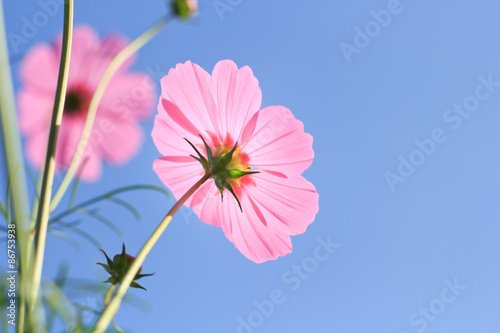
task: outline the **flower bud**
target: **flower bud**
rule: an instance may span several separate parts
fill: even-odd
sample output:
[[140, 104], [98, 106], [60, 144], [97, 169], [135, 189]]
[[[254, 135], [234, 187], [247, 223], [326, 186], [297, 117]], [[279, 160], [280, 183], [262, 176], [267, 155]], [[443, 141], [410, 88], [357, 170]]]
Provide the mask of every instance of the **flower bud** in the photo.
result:
[[173, 11], [175, 15], [184, 20], [190, 19], [191, 18], [197, 15], [198, 11], [198, 4], [197, 0], [172, 0], [171, 5]]
[[[122, 253], [114, 256], [112, 261], [108, 256], [105, 251], [101, 250], [105, 256], [108, 264], [98, 263], [97, 264], [102, 266], [110, 276], [105, 282], [115, 284], [120, 283], [122, 279], [135, 259], [133, 256], [126, 254], [125, 250], [125, 246], [123, 243]], [[134, 281], [146, 276], [150, 276], [154, 274], [140, 274], [142, 270], [142, 266], [141, 266], [134, 277]], [[146, 289], [137, 283], [133, 281], [130, 286], [136, 288]]]

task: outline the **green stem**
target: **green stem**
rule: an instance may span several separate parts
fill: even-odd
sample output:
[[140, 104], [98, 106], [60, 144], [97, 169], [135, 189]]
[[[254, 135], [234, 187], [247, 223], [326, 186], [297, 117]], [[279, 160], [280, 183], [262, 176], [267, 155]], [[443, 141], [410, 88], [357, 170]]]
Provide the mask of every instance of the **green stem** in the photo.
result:
[[106, 307], [109, 303], [112, 293], [114, 290], [117, 284], [117, 282], [116, 282], [112, 284], [107, 291], [104, 298], [104, 304]]
[[81, 208], [91, 205], [105, 199], [108, 199], [119, 193], [125, 192], [138, 189], [145, 189], [158, 190], [159, 188], [155, 186], [151, 185], [132, 185], [113, 190], [96, 197], [92, 198], [74, 206], [51, 218], [48, 224], [54, 223], [60, 220], [70, 214], [77, 211]]
[[48, 223], [50, 210], [50, 200], [52, 193], [52, 189], [55, 167], [55, 155], [59, 130], [62, 120], [68, 78], [72, 40], [73, 22], [73, 0], [66, 0], [64, 8], [64, 24], [60, 66], [56, 93], [53, 111], [43, 177], [36, 226], [34, 262], [32, 280], [32, 285], [30, 295], [30, 312], [34, 310], [37, 302], [38, 293], [40, 286], [44, 256]]
[[77, 170], [81, 160], [93, 126], [98, 107], [108, 83], [119, 68], [130, 56], [136, 52], [150, 40], [168, 23], [169, 19], [165, 16], [158, 20], [154, 25], [119, 52], [113, 59], [105, 71], [97, 86], [89, 104], [86, 120], [74, 155], [66, 173], [59, 187], [52, 200], [49, 211], [53, 211], [57, 206], [62, 198], [73, 178]]
[[[22, 333], [24, 328], [25, 314], [25, 297], [27, 285], [27, 277], [26, 275], [29, 259], [27, 248], [28, 240], [27, 223], [26, 223], [29, 212], [29, 205], [24, 162], [22, 154], [22, 147], [18, 124], [13, 85], [11, 79], [11, 75], [8, 49], [4, 19], [3, 6], [2, 0], [0, 0], [0, 114], [8, 173], [7, 177], [12, 183], [12, 189], [14, 216], [18, 244], [19, 276], [19, 286], [18, 323], [16, 330], [18, 333]], [[10, 211], [10, 206], [5, 208]]]
[[171, 209], [164, 218], [140, 250], [135, 260], [133, 261], [124, 277], [122, 279], [115, 295], [106, 307], [97, 322], [92, 331], [94, 333], [103, 333], [107, 328], [117, 311], [123, 297], [145, 259], [162, 234], [174, 215], [190, 196], [204, 183], [212, 176], [211, 173], [206, 173], [202, 178], [187, 191]]

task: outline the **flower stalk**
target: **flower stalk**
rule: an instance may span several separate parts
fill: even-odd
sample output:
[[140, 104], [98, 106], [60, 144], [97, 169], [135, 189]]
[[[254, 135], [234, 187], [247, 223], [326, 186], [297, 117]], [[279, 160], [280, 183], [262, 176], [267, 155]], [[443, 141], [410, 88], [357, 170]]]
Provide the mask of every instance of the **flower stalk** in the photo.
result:
[[32, 278], [32, 283], [29, 301], [30, 312], [34, 311], [37, 301], [38, 293], [40, 286], [44, 256], [48, 223], [50, 211], [50, 205], [55, 168], [55, 156], [59, 129], [62, 121], [66, 92], [69, 71], [71, 47], [72, 43], [73, 19], [73, 0], [66, 0], [64, 7], [64, 24], [60, 66], [56, 93], [52, 117], [48, 144], [44, 170], [38, 208], [38, 213], [35, 228], [35, 248]]
[[100, 333], [105, 332], [109, 324], [118, 310], [120, 304], [126, 292], [147, 256], [167, 227], [175, 214], [191, 195], [195, 193], [208, 179], [212, 177], [212, 173], [204, 173], [206, 174], [182, 196], [170, 210], [140, 250], [135, 260], [131, 263], [127, 272], [123, 277], [117, 290], [113, 298], [109, 302], [92, 330], [93, 333]]

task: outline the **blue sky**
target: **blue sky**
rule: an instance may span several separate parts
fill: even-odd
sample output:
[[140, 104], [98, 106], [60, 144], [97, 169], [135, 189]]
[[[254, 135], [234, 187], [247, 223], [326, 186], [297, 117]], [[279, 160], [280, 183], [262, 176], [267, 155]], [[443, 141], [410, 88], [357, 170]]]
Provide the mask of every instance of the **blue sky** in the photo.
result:
[[[155, 272], [155, 276], [142, 281], [149, 291], [130, 291], [155, 309], [145, 314], [127, 303], [121, 308], [116, 321], [130, 332], [198, 332], [231, 333], [302, 332], [331, 333], [386, 332], [390, 333], [455, 332], [493, 333], [500, 331], [500, 241], [500, 204], [500, 155], [498, 127], [500, 120], [500, 4], [496, 1], [313, 1], [207, 1], [200, 2], [200, 16], [188, 23], [174, 22], [141, 50], [133, 70], [150, 72], [157, 79], [178, 63], [190, 60], [210, 71], [220, 59], [233, 59], [239, 66], [250, 65], [258, 79], [263, 93], [263, 106], [282, 105], [288, 107], [314, 137], [315, 162], [303, 175], [315, 185], [320, 196], [320, 212], [305, 234], [292, 238], [294, 252], [278, 260], [258, 265], [243, 257], [217, 228], [201, 223], [189, 209], [183, 207], [145, 262], [144, 273]], [[101, 213], [119, 224], [125, 235], [123, 240], [91, 219], [83, 221], [85, 230], [95, 236], [108, 253], [119, 253], [123, 241], [134, 255], [173, 203], [156, 193], [143, 191], [122, 195], [142, 213], [142, 221], [137, 223], [128, 212], [109, 203], [101, 204]], [[164, 12], [164, 1], [88, 1], [75, 4], [75, 23], [90, 24], [102, 34], [117, 31], [132, 39], [149, 26]], [[103, 181], [80, 186], [78, 202], [120, 186], [140, 183], [163, 186], [152, 170], [152, 163], [159, 155], [149, 135], [139, 156], [122, 168], [105, 167]], [[98, 281], [106, 278], [103, 270], [94, 263], [104, 261], [99, 251], [82, 238], [80, 250], [53, 236], [48, 241], [44, 276], [53, 277], [60, 261], [70, 261], [70, 276]], [[42, 9], [38, 1], [4, 1], [8, 32], [22, 34], [23, 18], [30, 20]], [[62, 27], [62, 6], [16, 53], [10, 44], [12, 56], [20, 56], [38, 41], [48, 42]], [[96, 298], [79, 298], [90, 305], [101, 302], [101, 295]], [[143, 123], [145, 133], [151, 133], [153, 119]], [[226, 11], [218, 12], [214, 5], [222, 3]]]

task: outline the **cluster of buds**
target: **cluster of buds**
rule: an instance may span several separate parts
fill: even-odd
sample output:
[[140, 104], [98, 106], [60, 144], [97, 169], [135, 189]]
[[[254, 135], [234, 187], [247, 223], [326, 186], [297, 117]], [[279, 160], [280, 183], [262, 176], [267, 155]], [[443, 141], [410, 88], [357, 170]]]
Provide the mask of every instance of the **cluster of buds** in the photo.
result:
[[[122, 253], [114, 256], [113, 260], [110, 259], [104, 250], [101, 250], [105, 256], [107, 260], [107, 265], [102, 263], [96, 263], [102, 266], [110, 276], [104, 283], [108, 283], [116, 284], [120, 283], [123, 277], [124, 277], [130, 266], [135, 259], [136, 258], [125, 253], [125, 246], [123, 243]], [[130, 287], [137, 288], [146, 289], [139, 284], [134, 281], [146, 276], [150, 276], [154, 274], [140, 274], [142, 270], [142, 266], [141, 266], [135, 276], [133, 280], [134, 280], [130, 285]]]

